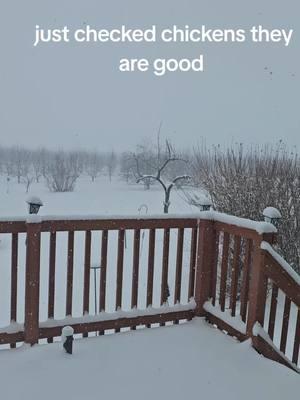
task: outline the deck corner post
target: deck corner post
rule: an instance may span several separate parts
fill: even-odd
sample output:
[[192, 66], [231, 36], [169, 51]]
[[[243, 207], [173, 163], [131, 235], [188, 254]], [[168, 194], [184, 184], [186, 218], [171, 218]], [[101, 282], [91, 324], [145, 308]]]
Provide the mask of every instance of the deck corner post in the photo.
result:
[[41, 222], [27, 222], [26, 254], [25, 299], [25, 311], [24, 334], [24, 339], [25, 343], [33, 345], [33, 344], [38, 343], [39, 335], [39, 297], [40, 275], [40, 255], [41, 233]]
[[265, 274], [266, 256], [265, 251], [261, 248], [261, 244], [264, 240], [271, 244], [275, 242], [276, 238], [275, 234], [264, 234], [259, 236], [253, 243], [253, 259], [250, 283], [249, 288], [249, 306], [246, 330], [247, 337], [251, 338], [255, 348], [256, 338], [253, 334], [253, 328], [256, 323], [259, 323], [262, 327], [264, 323], [267, 292], [267, 278]]
[[198, 237], [196, 264], [195, 289], [195, 299], [196, 305], [195, 316], [205, 316], [204, 304], [210, 297], [211, 293], [211, 281], [216, 249], [216, 233], [214, 227], [214, 221], [208, 220], [199, 220]]

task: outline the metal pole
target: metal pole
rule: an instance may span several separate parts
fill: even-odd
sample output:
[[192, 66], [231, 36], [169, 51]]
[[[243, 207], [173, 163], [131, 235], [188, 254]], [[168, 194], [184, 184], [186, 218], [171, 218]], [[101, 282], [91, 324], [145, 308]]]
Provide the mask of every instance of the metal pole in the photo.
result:
[[95, 314], [97, 314], [97, 270], [98, 270], [102, 267], [98, 265], [91, 265], [90, 267], [94, 272], [94, 302]]

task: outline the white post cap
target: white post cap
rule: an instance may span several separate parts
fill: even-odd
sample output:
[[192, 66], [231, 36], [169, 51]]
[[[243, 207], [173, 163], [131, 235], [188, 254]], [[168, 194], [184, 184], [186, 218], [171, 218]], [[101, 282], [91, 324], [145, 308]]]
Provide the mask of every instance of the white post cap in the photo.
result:
[[273, 207], [266, 207], [263, 211], [263, 216], [268, 218], [271, 219], [281, 219], [282, 217], [282, 216], [279, 210]]
[[74, 334], [74, 329], [70, 326], [65, 326], [64, 328], [63, 326], [62, 332], [62, 336], [66, 337], [71, 336]]

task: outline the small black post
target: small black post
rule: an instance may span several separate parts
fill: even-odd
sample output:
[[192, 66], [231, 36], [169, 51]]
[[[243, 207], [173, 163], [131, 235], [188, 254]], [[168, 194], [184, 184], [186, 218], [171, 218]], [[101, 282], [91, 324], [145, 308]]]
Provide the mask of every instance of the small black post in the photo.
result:
[[68, 354], [72, 354], [73, 350], [73, 343], [74, 337], [73, 339], [74, 330], [71, 326], [67, 326], [62, 329], [62, 338], [63, 346], [65, 350]]

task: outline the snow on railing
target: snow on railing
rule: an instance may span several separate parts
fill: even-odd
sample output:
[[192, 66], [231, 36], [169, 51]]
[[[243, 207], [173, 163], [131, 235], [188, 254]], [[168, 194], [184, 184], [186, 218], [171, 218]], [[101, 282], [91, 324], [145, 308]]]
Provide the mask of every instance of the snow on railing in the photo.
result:
[[257, 322], [254, 326], [252, 332], [254, 337], [260, 337], [269, 345], [273, 352], [279, 356], [281, 358], [285, 365], [289, 366], [292, 369], [299, 373], [300, 373], [300, 368], [299, 368], [277, 347], [269, 335], [259, 323]]
[[240, 316], [238, 315], [234, 317], [231, 314], [230, 310], [225, 310], [224, 312], [222, 311], [220, 306], [218, 305], [213, 306], [210, 301], [208, 301], [204, 304], [204, 308], [206, 312], [208, 312], [226, 323], [239, 332], [245, 335], [246, 333], [246, 325], [242, 320]]
[[[60, 319], [49, 318], [45, 321], [41, 321], [39, 324], [40, 328], [62, 327], [67, 325], [78, 324], [83, 324], [117, 320], [123, 318], [133, 318], [147, 316], [152, 316], [170, 313], [174, 313], [194, 310], [197, 306], [193, 298], [186, 304], [176, 304], [172, 306], [165, 304], [160, 307], [152, 307], [150, 306], [145, 309], [139, 309], [135, 308], [129, 311], [121, 310], [113, 312], [101, 312], [96, 315], [91, 315], [87, 313], [80, 317], [74, 317], [70, 316]], [[13, 322], [7, 326], [0, 329], [0, 334], [5, 333], [16, 333], [24, 330], [24, 324]]]
[[282, 256], [280, 256], [268, 242], [263, 241], [261, 244], [261, 249], [262, 249], [268, 252], [276, 261], [288, 274], [300, 287], [300, 275], [286, 262]]
[[248, 219], [233, 216], [215, 211], [204, 211], [199, 213], [179, 214], [153, 214], [143, 215], [137, 214], [119, 215], [115, 214], [111, 215], [103, 215], [99, 214], [87, 215], [39, 215], [36, 219], [32, 219], [32, 216], [16, 217], [1, 217], [0, 222], [32, 222], [55, 221], [88, 221], [101, 220], [105, 221], [114, 220], [126, 220], [130, 219], [141, 220], [150, 220], [187, 219], [208, 220], [236, 226], [242, 228], [250, 229], [255, 231], [259, 234], [268, 233], [276, 233], [277, 231], [276, 227], [270, 223], [261, 221], [255, 221]]

